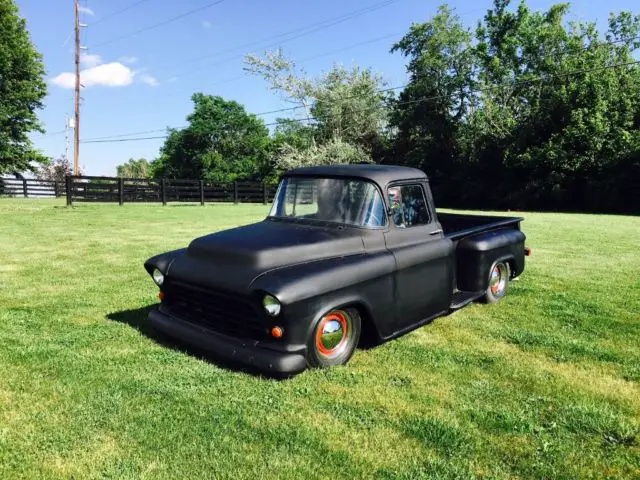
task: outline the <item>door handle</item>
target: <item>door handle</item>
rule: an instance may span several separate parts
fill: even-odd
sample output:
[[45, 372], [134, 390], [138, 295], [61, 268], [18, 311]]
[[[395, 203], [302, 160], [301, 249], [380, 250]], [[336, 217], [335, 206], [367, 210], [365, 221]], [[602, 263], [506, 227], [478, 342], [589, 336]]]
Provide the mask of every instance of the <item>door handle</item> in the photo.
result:
[[431, 232], [429, 232], [429, 235], [436, 235], [444, 232], [443, 231], [442, 229], [438, 229], [436, 230], [435, 230]]

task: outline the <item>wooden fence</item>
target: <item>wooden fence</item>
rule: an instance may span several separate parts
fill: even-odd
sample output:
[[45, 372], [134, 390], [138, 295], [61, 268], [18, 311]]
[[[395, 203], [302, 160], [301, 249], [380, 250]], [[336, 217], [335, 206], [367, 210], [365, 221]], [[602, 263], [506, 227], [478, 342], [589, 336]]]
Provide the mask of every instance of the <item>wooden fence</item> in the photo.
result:
[[0, 196], [23, 197], [57, 197], [66, 195], [65, 182], [44, 180], [8, 178], [0, 178]]
[[265, 203], [272, 202], [277, 186], [255, 182], [243, 182], [221, 183], [198, 180], [172, 179], [151, 179], [91, 176], [67, 176], [64, 183], [60, 182], [5, 178], [0, 179], [0, 195], [32, 197], [49, 196], [66, 196], [67, 205], [71, 205], [75, 202], [116, 202], [120, 204], [135, 202], [161, 202], [164, 206], [169, 202], [199, 202], [202, 206], [207, 202]]

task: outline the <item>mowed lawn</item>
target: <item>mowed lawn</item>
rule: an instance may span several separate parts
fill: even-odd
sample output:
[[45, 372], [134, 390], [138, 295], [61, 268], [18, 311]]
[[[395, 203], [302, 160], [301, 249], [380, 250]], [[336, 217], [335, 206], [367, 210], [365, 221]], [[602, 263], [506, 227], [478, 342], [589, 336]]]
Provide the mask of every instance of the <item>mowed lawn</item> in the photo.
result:
[[332, 478], [640, 478], [640, 218], [597, 215], [525, 213], [523, 227], [534, 253], [519, 281], [512, 283], [506, 300], [491, 306], [476, 304], [377, 348], [358, 351], [347, 367], [310, 371], [283, 382], [228, 369], [155, 340], [145, 320], [148, 307], [156, 302], [157, 289], [142, 268], [143, 260], [154, 254], [186, 245], [195, 236], [259, 220], [267, 213], [264, 205], [124, 205], [82, 205], [66, 209], [62, 201], [5, 199], [0, 202], [0, 478]]

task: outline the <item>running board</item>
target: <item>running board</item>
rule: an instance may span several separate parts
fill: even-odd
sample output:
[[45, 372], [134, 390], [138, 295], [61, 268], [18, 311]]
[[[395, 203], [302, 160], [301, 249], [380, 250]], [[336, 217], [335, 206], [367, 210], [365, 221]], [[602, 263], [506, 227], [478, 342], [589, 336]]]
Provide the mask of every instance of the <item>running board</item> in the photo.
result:
[[455, 310], [459, 309], [463, 307], [484, 295], [485, 291], [475, 292], [463, 291], [459, 291], [454, 293], [451, 302], [450, 309]]

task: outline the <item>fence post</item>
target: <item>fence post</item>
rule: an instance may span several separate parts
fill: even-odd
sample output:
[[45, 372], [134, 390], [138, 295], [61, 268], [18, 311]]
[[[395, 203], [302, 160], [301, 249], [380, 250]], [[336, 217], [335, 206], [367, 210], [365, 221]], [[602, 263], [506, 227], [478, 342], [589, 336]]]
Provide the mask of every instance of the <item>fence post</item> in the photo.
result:
[[262, 184], [263, 190], [263, 204], [265, 204], [265, 206], [268, 202], [268, 195], [267, 184], [265, 183]]
[[119, 179], [118, 177], [118, 189], [119, 205], [122, 206], [124, 202], [124, 180], [121, 176]]
[[23, 193], [25, 198], [29, 197], [28, 196], [28, 192], [27, 179], [25, 178], [22, 179], [23, 185]]
[[204, 181], [201, 179], [199, 182], [200, 200], [201, 206], [204, 206], [205, 202], [204, 193]]
[[161, 197], [163, 206], [166, 206], [166, 182], [165, 178], [162, 178], [161, 181]]
[[59, 196], [59, 190], [58, 181], [56, 180], [54, 180], [54, 192], [55, 198], [58, 198]]
[[66, 202], [67, 206], [72, 206], [72, 187], [73, 183], [72, 178], [70, 175], [66, 175], [65, 177], [66, 193]]
[[238, 204], [239, 199], [238, 190], [238, 182], [236, 181], [233, 182], [234, 190], [234, 204]]

